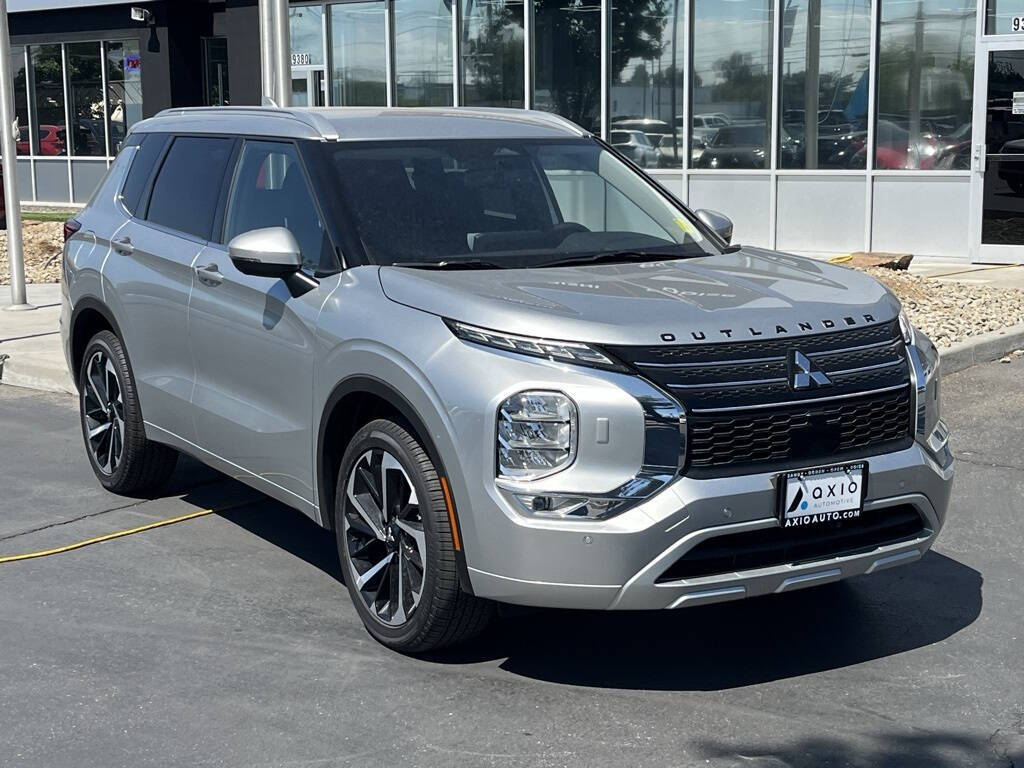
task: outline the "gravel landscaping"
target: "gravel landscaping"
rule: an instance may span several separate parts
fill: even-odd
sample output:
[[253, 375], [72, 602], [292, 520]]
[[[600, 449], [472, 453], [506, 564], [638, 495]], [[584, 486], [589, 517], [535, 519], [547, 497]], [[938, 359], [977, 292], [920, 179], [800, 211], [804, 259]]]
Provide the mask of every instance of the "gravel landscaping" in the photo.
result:
[[[23, 225], [23, 242], [26, 283], [49, 283], [58, 282], [60, 278], [60, 258], [63, 247], [63, 221], [43, 222], [24, 220]], [[9, 281], [9, 267], [7, 259], [7, 231], [0, 231], [0, 285], [7, 285]]]
[[[987, 286], [931, 280], [903, 271], [869, 266], [864, 270], [889, 286], [902, 301], [911, 320], [942, 348], [975, 336], [1024, 323], [1024, 291]], [[62, 248], [62, 222], [24, 221], [24, 230], [27, 283], [57, 282], [60, 277], [60, 256]], [[0, 285], [6, 285], [8, 280], [6, 232], [0, 232]]]
[[938, 347], [945, 347], [993, 331], [1024, 324], [1024, 291], [971, 284], [938, 281], [905, 272], [876, 267], [864, 270], [888, 286], [900, 299], [911, 321], [933, 340]]

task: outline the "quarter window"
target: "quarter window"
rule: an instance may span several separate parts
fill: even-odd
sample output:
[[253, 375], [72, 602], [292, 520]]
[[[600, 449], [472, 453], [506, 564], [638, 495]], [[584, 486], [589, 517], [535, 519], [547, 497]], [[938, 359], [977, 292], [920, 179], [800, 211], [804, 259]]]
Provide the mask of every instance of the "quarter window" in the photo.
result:
[[294, 145], [284, 142], [246, 141], [227, 207], [225, 241], [249, 230], [275, 226], [288, 228], [300, 246], [304, 267], [314, 270], [331, 268], [331, 260], [329, 243], [324, 226], [316, 207]]
[[226, 138], [185, 136], [175, 138], [155, 181], [146, 218], [150, 221], [206, 240], [210, 239], [224, 173], [232, 151], [234, 139]]
[[122, 203], [131, 214], [135, 215], [145, 187], [151, 176], [154, 167], [166, 145], [168, 137], [164, 134], [142, 134], [139, 140], [132, 163], [124, 184], [121, 195]]

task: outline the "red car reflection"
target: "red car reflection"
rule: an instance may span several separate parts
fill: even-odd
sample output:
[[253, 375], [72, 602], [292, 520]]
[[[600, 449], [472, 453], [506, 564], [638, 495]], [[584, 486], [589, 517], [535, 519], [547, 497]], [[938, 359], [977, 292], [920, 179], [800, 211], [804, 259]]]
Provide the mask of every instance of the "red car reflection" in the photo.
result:
[[[64, 155], [66, 150], [65, 129], [60, 126], [43, 124], [38, 127], [39, 151], [41, 155], [50, 156]], [[31, 154], [30, 142], [25, 138], [17, 142], [17, 150], [19, 154]]]

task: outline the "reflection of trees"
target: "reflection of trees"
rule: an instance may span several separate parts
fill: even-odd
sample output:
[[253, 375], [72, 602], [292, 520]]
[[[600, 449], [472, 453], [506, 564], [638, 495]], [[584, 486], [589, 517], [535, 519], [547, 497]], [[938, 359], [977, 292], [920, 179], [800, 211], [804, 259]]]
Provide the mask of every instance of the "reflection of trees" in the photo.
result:
[[712, 101], [734, 101], [757, 102], [764, 101], [767, 90], [770, 86], [770, 80], [762, 67], [753, 65], [751, 54], [739, 51], [735, 51], [714, 63], [714, 69], [722, 81], [712, 86]]
[[[600, 105], [600, 36], [599, 5], [581, 0], [534, 0], [539, 27], [543, 24], [548, 32], [544, 44], [551, 46], [550, 57], [549, 85], [555, 112], [589, 128]], [[615, 0], [611, 16], [612, 28], [612, 81], [617, 80], [631, 59], [654, 59], [661, 56], [667, 43], [662, 42], [668, 0]]]
[[[468, 103], [498, 106], [521, 106], [523, 99], [523, 31], [522, 6], [514, 7], [508, 2], [490, 2], [478, 3], [474, 0], [468, 0], [465, 15], [467, 20], [474, 19], [478, 25], [471, 38], [469, 23], [463, 25], [463, 53], [467, 87], [473, 91]], [[480, 11], [475, 10], [474, 5], [483, 5]]]

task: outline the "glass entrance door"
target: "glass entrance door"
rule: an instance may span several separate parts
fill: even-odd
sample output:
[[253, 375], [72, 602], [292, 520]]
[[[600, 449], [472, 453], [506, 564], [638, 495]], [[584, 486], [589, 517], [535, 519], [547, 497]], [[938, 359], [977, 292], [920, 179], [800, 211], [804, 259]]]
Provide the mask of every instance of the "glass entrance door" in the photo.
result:
[[325, 67], [319, 67], [292, 67], [292, 97], [291, 102], [293, 106], [326, 106]]
[[988, 49], [978, 60], [981, 69], [976, 80], [977, 85], [974, 159], [974, 197], [976, 214], [980, 213], [980, 226], [974, 227], [975, 237], [981, 237], [975, 260], [985, 262], [1011, 263], [1024, 262], [1024, 47], [1018, 43], [1018, 49]]

